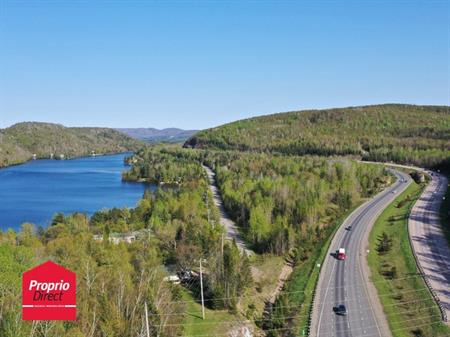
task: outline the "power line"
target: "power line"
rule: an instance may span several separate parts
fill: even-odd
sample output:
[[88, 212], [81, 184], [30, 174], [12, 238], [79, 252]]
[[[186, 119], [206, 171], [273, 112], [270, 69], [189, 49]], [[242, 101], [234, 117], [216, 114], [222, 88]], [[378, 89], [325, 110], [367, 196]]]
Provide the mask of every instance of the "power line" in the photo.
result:
[[[393, 329], [390, 331], [398, 331], [420, 327], [433, 325], [438, 324], [443, 322], [441, 320], [431, 321], [432, 322], [422, 324]], [[216, 333], [214, 334], [206, 334], [186, 335], [182, 337], [208, 337], [217, 336], [215, 337], [224, 336], [228, 336], [228, 333]], [[275, 328], [263, 330], [266, 332], [273, 331], [285, 331], [295, 329], [303, 329], [300, 327], [287, 327], [283, 328]], [[323, 336], [328, 336], [333, 335], [337, 332], [344, 332], [355, 331], [353, 330], [336, 330], [330, 333], [320, 334]], [[398, 321], [395, 323], [415, 322], [413, 321], [422, 320], [423, 318], [413, 319]], [[373, 335], [364, 335], [364, 337], [379, 336], [379, 334]], [[367, 326], [363, 328], [374, 328], [377, 326]], [[447, 332], [446, 336], [450, 336]], [[360, 328], [355, 330], [362, 330]], [[302, 327], [305, 329], [308, 327]]]
[[[412, 293], [424, 291], [428, 291], [428, 287], [424, 287], [418, 289], [402, 291], [398, 291], [395, 293], [391, 293], [380, 295], [377, 297], [393, 296], [400, 295], [398, 294]], [[187, 313], [182, 312], [178, 313], [158, 314], [148, 314], [151, 315], [161, 316], [170, 315], [184, 315], [192, 313], [200, 313], [198, 312], [193, 312]], [[350, 299], [346, 299], [339, 301], [339, 304], [348, 303], [352, 302], [357, 300], [357, 298], [348, 298]], [[273, 306], [276, 308], [293, 308], [301, 306], [302, 305], [290, 305], [286, 306]], [[333, 300], [325, 301], [325, 300], [320, 302], [316, 302], [317, 305], [319, 305], [327, 303], [336, 303], [338, 302]], [[393, 305], [400, 305], [404, 303], [408, 303], [415, 302], [419, 301], [419, 300], [412, 300], [414, 301], [406, 302], [399, 302]], [[223, 310], [215, 310], [210, 313], [214, 313], [217, 312], [217, 313], [229, 311], [225, 309]], [[434, 301], [430, 298], [428, 299], [424, 299], [420, 300], [421, 301]], [[232, 297], [228, 298], [232, 300]]]
[[[284, 319], [282, 320], [297, 318], [301, 318], [308, 317], [308, 314], [300, 314], [298, 315], [273, 317], [264, 319], [265, 318], [258, 319], [255, 321], [262, 322], [269, 322], [276, 319]], [[213, 322], [203, 322], [181, 323], [175, 323], [164, 325], [167, 326], [184, 326], [189, 325], [187, 326], [208, 325], [215, 324], [219, 323], [215, 321]], [[220, 323], [253, 323], [253, 321], [247, 319], [245, 320], [236, 320], [220, 321]], [[416, 311], [416, 309], [412, 309], [392, 314], [395, 315], [405, 314]], [[427, 309], [435, 307], [435, 305], [427, 307], [422, 307], [419, 309]], [[349, 312], [359, 312], [362, 310], [350, 310]], [[432, 314], [431, 315], [427, 315], [427, 317], [431, 317], [435, 315]], [[327, 326], [330, 324], [326, 324], [323, 326]], [[368, 308], [364, 309], [367, 310]], [[355, 322], [356, 320], [352, 321]]]
[[[322, 333], [319, 335], [323, 336], [332, 335], [338, 333], [352, 332], [357, 331], [363, 331], [366, 329], [372, 328], [376, 328], [378, 326], [377, 325], [368, 325], [370, 326], [365, 326], [360, 328], [350, 329], [334, 330], [333, 332], [329, 333]], [[394, 322], [396, 323], [403, 323], [412, 322], [420, 320], [422, 320], [425, 318], [416, 318], [412, 319], [410, 319], [398, 321]], [[428, 323], [424, 324], [422, 324], [422, 326], [429, 325], [432, 323], [438, 323], [438, 322], [442, 323], [442, 321], [440, 320], [435, 320], [437, 321], [432, 321]], [[390, 331], [395, 331], [400, 330], [414, 328], [410, 326], [407, 326], [407, 327], [395, 329]], [[387, 326], [390, 324], [378, 324], [379, 327], [380, 326]], [[379, 333], [378, 335], [375, 336], [379, 336]]]
[[[430, 276], [418, 273], [417, 274], [404, 277], [397, 278], [389, 280], [385, 279], [383, 280], [366, 282], [358, 283], [352, 283], [337, 287], [331, 287], [333, 286], [319, 288], [315, 291], [316, 293], [321, 290], [332, 289], [339, 289], [349, 287], [362, 286], [365, 284], [376, 284], [386, 282], [386, 283], [399, 281], [421, 277], [426, 278]], [[203, 300], [206, 302], [210, 302], [226, 300], [233, 299], [238, 299], [242, 296], [233, 296], [231, 297], [213, 298]], [[299, 290], [297, 291], [284, 291], [279, 294], [306, 293], [310, 294], [314, 291]], [[166, 303], [182, 303], [197, 302], [197, 300], [187, 300], [185, 301], [170, 301]], [[266, 297], [266, 295], [256, 294], [252, 297]], [[450, 272], [450, 269], [444, 269], [440, 272]]]
[[[417, 310], [413, 309], [412, 309], [410, 310], [400, 312], [396, 312], [390, 315], [389, 314], [389, 318], [393, 318], [391, 317], [394, 316], [411, 313]], [[440, 314], [429, 314], [431, 315], [426, 315], [422, 317], [418, 317], [417, 319], [422, 319], [420, 320], [436, 317], [441, 317]], [[348, 320], [347, 318], [347, 322], [352, 323], [357, 322], [361, 322], [361, 320], [360, 319], [356, 319]], [[330, 322], [328, 323], [320, 325], [325, 327], [329, 326], [334, 324], [334, 322]], [[434, 308], [434, 306], [431, 306], [427, 307], [422, 307], [419, 309], [427, 309]], [[292, 316], [294, 317], [283, 317], [286, 319], [297, 318], [297, 316]], [[397, 320], [392, 323], [402, 322]], [[365, 310], [369, 309], [371, 308], [365, 308], [367, 309]], [[356, 311], [358, 310], [353, 310]]]

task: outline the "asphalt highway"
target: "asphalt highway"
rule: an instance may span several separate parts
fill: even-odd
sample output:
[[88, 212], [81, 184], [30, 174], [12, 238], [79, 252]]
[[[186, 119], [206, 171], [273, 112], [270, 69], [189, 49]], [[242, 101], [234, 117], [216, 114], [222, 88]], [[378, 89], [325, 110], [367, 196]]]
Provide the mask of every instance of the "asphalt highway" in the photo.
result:
[[433, 178], [413, 207], [409, 220], [409, 230], [412, 246], [415, 252], [417, 260], [428, 282], [429, 287], [433, 290], [441, 305], [441, 310], [445, 312], [447, 320], [450, 318], [450, 248], [441, 227], [439, 215], [439, 209], [446, 191], [448, 185], [448, 181], [445, 176], [434, 172], [426, 172]]
[[[367, 252], [367, 237], [375, 221], [382, 211], [401, 193], [405, 190], [411, 181], [409, 176], [398, 171], [392, 170], [393, 174], [398, 178], [396, 182], [380, 193], [362, 205], [349, 216], [341, 226], [335, 235], [320, 273], [312, 316], [311, 336], [322, 337], [357, 337], [361, 336], [380, 337], [385, 337], [390, 335], [374, 286], [369, 282], [366, 255], [376, 252]], [[340, 305], [344, 304], [347, 309], [347, 315], [338, 315], [333, 311], [333, 307]], [[347, 256], [346, 260], [338, 260], [334, 255], [339, 248], [345, 248]]]

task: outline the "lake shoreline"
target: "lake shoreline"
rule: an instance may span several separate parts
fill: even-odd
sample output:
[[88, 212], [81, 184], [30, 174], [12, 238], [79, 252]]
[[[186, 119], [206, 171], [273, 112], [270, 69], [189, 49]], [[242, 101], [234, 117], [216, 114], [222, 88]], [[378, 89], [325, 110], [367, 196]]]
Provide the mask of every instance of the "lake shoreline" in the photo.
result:
[[97, 157], [116, 155], [131, 153], [134, 153], [134, 151], [126, 151], [122, 152], [117, 152], [107, 153], [92, 155], [87, 155], [89, 154], [76, 156], [61, 159], [61, 158], [40, 157], [35, 159], [31, 158], [28, 159], [22, 162], [19, 162], [3, 166], [0, 166], [0, 170], [11, 167], [16, 166], [22, 165], [30, 162], [42, 160], [46, 160], [65, 161], [70, 161], [70, 160], [86, 158]]
[[85, 156], [63, 160], [57, 163], [52, 160], [42, 159], [28, 161], [19, 165], [13, 165], [0, 169], [0, 229], [5, 230], [9, 228], [18, 230], [23, 223], [28, 222], [40, 226], [47, 227], [56, 213], [72, 214], [77, 212], [86, 214], [90, 216], [101, 209], [122, 208], [134, 208], [142, 197], [145, 190], [158, 188], [154, 184], [122, 181], [122, 172], [128, 168], [124, 160], [130, 152], [126, 151], [118, 154], [104, 154], [96, 156]]

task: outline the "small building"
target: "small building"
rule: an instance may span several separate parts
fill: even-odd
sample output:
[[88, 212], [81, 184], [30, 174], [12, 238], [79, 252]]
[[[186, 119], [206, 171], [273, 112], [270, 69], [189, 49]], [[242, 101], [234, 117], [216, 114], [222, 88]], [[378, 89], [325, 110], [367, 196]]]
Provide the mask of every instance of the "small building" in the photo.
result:
[[[109, 236], [109, 242], [114, 244], [118, 244], [122, 242], [127, 243], [131, 243], [145, 236], [149, 236], [149, 230], [147, 229], [142, 229], [142, 230], [125, 233], [111, 233]], [[103, 235], [94, 235], [93, 238], [96, 241], [102, 242], [103, 240]]]

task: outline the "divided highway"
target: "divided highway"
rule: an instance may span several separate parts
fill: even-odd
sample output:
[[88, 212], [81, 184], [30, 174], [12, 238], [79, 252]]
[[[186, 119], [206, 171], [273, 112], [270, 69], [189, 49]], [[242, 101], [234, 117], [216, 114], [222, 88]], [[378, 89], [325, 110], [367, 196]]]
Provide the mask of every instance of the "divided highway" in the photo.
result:
[[[401, 193], [407, 188], [411, 181], [410, 177], [403, 173], [392, 170], [393, 174], [398, 178], [396, 182], [357, 209], [349, 216], [338, 230], [331, 244], [320, 273], [311, 321], [311, 336], [320, 337], [357, 337], [361, 336], [376, 337], [386, 337], [391, 335], [374, 287], [369, 281], [369, 272], [366, 260], [368, 235], [374, 223], [382, 211]], [[345, 248], [347, 256], [346, 260], [337, 260], [333, 254], [340, 248]], [[336, 315], [333, 311], [333, 307], [344, 304], [347, 309], [347, 315]]]
[[442, 231], [439, 216], [439, 209], [443, 198], [447, 189], [448, 181], [446, 177], [435, 172], [433, 173], [426, 171], [432, 179], [422, 194], [413, 207], [409, 220], [409, 230], [412, 247], [421, 270], [426, 276], [427, 285], [432, 289], [435, 299], [437, 299], [444, 317], [447, 321], [450, 317], [450, 248]]

